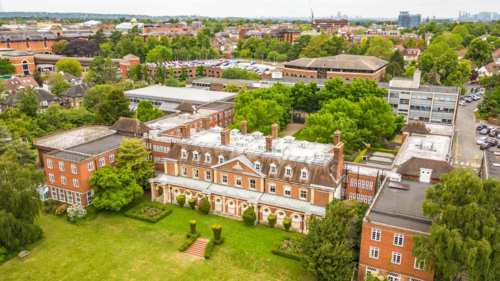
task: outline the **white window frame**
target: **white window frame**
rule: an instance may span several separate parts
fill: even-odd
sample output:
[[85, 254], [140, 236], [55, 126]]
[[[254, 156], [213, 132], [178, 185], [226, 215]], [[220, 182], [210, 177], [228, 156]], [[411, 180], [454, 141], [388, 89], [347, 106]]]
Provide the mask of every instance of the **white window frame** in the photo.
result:
[[209, 171], [205, 171], [205, 180], [210, 181], [211, 181], [211, 172]]
[[94, 170], [94, 165], [93, 161], [89, 162], [88, 163], [88, 168], [89, 172]]
[[49, 179], [51, 183], [54, 183], [55, 182], [55, 178], [53, 173], [49, 173]]
[[260, 162], [256, 161], [254, 164], [254, 168], [259, 171], [261, 171], [261, 167], [262, 167]]
[[242, 186], [242, 178], [240, 177], [236, 177], [235, 180], [235, 186], [240, 187]]
[[[284, 189], [284, 196], [291, 197], [291, 187], [289, 186], [285, 186]], [[288, 191], [288, 195], [287, 193]]]
[[396, 252], [393, 251], [392, 254], [391, 263], [394, 264], [401, 265], [402, 257], [402, 253]]
[[73, 185], [75, 188], [79, 188], [79, 184], [78, 179], [73, 179]]
[[49, 169], [53, 169], [52, 160], [51, 159], [47, 159], [47, 166]]
[[77, 174], [77, 168], [75, 164], [71, 164], [71, 168], [72, 174]]
[[53, 187], [51, 187], [51, 198], [57, 200], [58, 200], [58, 193], [57, 188]]
[[205, 156], [205, 162], [211, 162], [212, 160], [212, 158], [210, 154], [206, 153]]
[[218, 164], [221, 164], [225, 162], [225, 157], [223, 155], [219, 155], [218, 158]]
[[193, 152], [193, 161], [199, 161], [200, 157], [199, 153], [197, 152]]
[[188, 153], [184, 148], [181, 152], [181, 158], [183, 159], [187, 159], [188, 157]]
[[380, 249], [378, 247], [370, 246], [370, 248], [369, 257], [373, 259], [379, 259], [379, 255]]
[[106, 158], [102, 157], [99, 159], [100, 167], [104, 167], [105, 165], [105, 159]]
[[61, 181], [62, 185], [67, 185], [67, 181], [65, 176], [61, 176], [60, 179], [61, 177]]
[[307, 169], [302, 169], [301, 171], [301, 175], [300, 179], [305, 180], [307, 180], [309, 175], [309, 173]]
[[369, 267], [367, 265], [366, 269], [366, 273], [365, 276], [367, 276], [373, 272], [378, 273], [379, 273], [379, 269], [373, 267]]
[[371, 240], [374, 241], [380, 242], [381, 240], [381, 230], [379, 229], [372, 228], [371, 235]]
[[94, 195], [92, 190], [87, 192], [86, 191], [87, 201], [87, 206], [93, 203], [93, 197]]
[[[421, 259], [423, 260], [419, 260], [417, 259], [419, 258], [415, 257], [414, 265], [414, 269], [423, 271], [425, 267], [425, 260]], [[422, 266], [421, 267], [418, 265], [422, 264]]]
[[227, 186], [228, 182], [228, 175], [226, 174], [221, 174], [221, 182], [222, 184], [226, 184]]
[[393, 244], [394, 246], [403, 247], [404, 241], [404, 235], [402, 234], [395, 233], [394, 236], [393, 240]]
[[64, 202], [66, 202], [66, 198], [65, 196], [64, 189], [59, 189], [59, 201]]
[[72, 204], [74, 203], [73, 199], [73, 195], [72, 191], [67, 190], [66, 192], [67, 194], [67, 201], [68, 203]]
[[65, 167], [64, 162], [60, 161], [58, 162], [59, 166], [59, 170], [63, 172], [65, 171]]
[[277, 174], [277, 166], [275, 164], [271, 164], [270, 166], [270, 170], [269, 173], [272, 174]]
[[[305, 189], [300, 189], [299, 192], [299, 198], [303, 200], [307, 200], [307, 190]], [[303, 195], [303, 194], [305, 194], [304, 198]]]
[[[256, 185], [257, 181], [254, 179], [249, 179], [249, 187], [250, 189], [254, 189], [254, 190], [256, 189]], [[252, 182], [253, 180], [253, 184]]]
[[115, 158], [114, 154], [110, 154], [109, 157], [109, 161], [110, 163], [114, 163], [115, 162]]
[[81, 198], [81, 194], [76, 192], [75, 193], [75, 200], [76, 204], [77, 204], [81, 205], [82, 203]]
[[199, 177], [199, 170], [197, 169], [193, 169], [193, 178], [194, 178], [198, 179]]
[[390, 281], [401, 281], [401, 275], [394, 273], [389, 273], [387, 277]]
[[187, 176], [188, 175], [187, 168], [188, 167], [181, 167], [181, 175], [183, 176]]
[[269, 192], [272, 193], [276, 193], [276, 184], [272, 183], [270, 184], [269, 185]]

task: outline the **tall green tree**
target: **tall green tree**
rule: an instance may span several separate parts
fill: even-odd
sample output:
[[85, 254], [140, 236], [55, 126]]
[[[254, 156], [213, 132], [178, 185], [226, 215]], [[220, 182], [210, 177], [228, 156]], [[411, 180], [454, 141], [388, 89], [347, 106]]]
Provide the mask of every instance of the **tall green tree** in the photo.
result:
[[349, 280], [352, 276], [355, 264], [354, 261], [355, 256], [352, 237], [355, 231], [356, 213], [356, 209], [351, 201], [343, 201], [330, 207], [323, 219], [314, 218], [308, 222], [309, 231], [301, 244], [302, 248], [301, 263], [306, 270], [316, 276], [318, 280]]
[[85, 92], [84, 97], [83, 105], [86, 110], [93, 113], [97, 112], [98, 107], [102, 101], [106, 98], [108, 94], [112, 92], [114, 88], [110, 85], [97, 85], [94, 87], [90, 88]]
[[154, 176], [155, 167], [153, 163], [146, 158], [150, 153], [143, 144], [141, 140], [129, 138], [129, 139], [124, 138], [121, 143], [117, 156], [117, 167], [130, 170], [133, 174], [136, 181], [141, 187], [145, 189], [149, 188], [149, 184], [148, 180]]
[[77, 77], [81, 77], [83, 69], [80, 63], [76, 59], [70, 58], [66, 58], [68, 59], [62, 59], [56, 62], [56, 71], [59, 72], [63, 72], [71, 74]]
[[391, 41], [382, 37], [371, 37], [368, 41], [368, 43], [369, 47], [367, 48], [366, 55], [369, 56], [374, 56], [381, 59], [388, 61], [389, 61], [392, 54], [392, 49], [395, 45]]
[[140, 121], [145, 122], [160, 118], [165, 116], [165, 115], [162, 111], [157, 108], [155, 108], [151, 102], [145, 100], [141, 100], [138, 105], [137, 112], [137, 117]]
[[124, 206], [128, 204], [133, 200], [142, 196], [143, 190], [140, 185], [137, 184], [132, 171], [128, 169], [113, 168], [108, 165], [97, 170], [89, 180], [89, 184], [93, 186], [94, 194], [93, 205], [99, 209], [106, 209], [114, 211], [119, 211]]
[[66, 53], [66, 48], [69, 43], [68, 41], [63, 39], [63, 40], [58, 41], [53, 43], [52, 48], [53, 53], [57, 55], [65, 55]]
[[28, 116], [32, 117], [36, 117], [38, 112], [39, 107], [40, 109], [40, 104], [36, 95], [35, 89], [32, 87], [27, 87], [26, 89], [19, 94], [20, 98], [17, 102], [17, 107], [21, 112], [26, 114]]
[[51, 93], [54, 95], [59, 96], [59, 94], [63, 92], [71, 87], [71, 85], [62, 74], [58, 73], [53, 73], [47, 78], [49, 83]]
[[97, 84], [109, 84], [117, 81], [117, 67], [112, 61], [110, 57], [106, 58], [99, 56], [95, 56], [91, 64], [90, 65], [88, 73], [86, 77], [85, 77], [88, 82], [93, 82]]
[[293, 103], [293, 108], [297, 110], [301, 110], [306, 112], [310, 114], [317, 108], [317, 98], [316, 100], [317, 84], [314, 82], [307, 84], [302, 83], [298, 83], [293, 86], [291, 90]]
[[131, 117], [132, 114], [129, 108], [129, 100], [124, 94], [123, 90], [119, 89], [115, 89], [107, 95], [97, 107], [96, 118], [97, 122], [109, 125], [113, 124], [121, 117]]
[[425, 260], [426, 270], [434, 269], [437, 276], [442, 276], [449, 280], [463, 280], [466, 274], [470, 280], [500, 280], [500, 211], [498, 204], [500, 197], [500, 182], [495, 179], [489, 179], [483, 182], [471, 169], [458, 169], [446, 175], [442, 175], [443, 182], [430, 187], [426, 191], [425, 199], [422, 205], [424, 215], [433, 220], [429, 235], [420, 235], [413, 238], [415, 245], [412, 254], [420, 260]]
[[391, 56], [389, 63], [386, 69], [386, 73], [392, 75], [392, 77], [395, 77], [402, 76], [404, 72], [405, 66], [405, 61], [403, 56], [400, 51], [396, 50]]
[[0, 58], [0, 75], [6, 75], [13, 74], [16, 72], [16, 68], [8, 59]]
[[485, 41], [480, 38], [475, 38], [477, 39], [472, 40], [469, 46], [469, 48], [464, 57], [466, 59], [471, 59], [476, 65], [480, 66], [484, 65], [492, 61], [491, 48], [490, 44], [486, 41]]

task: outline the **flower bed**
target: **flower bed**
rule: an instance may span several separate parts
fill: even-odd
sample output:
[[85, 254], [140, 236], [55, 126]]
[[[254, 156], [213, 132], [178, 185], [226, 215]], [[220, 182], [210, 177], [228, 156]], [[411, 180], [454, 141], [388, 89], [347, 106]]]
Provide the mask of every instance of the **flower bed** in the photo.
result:
[[274, 255], [278, 255], [284, 257], [295, 260], [300, 260], [300, 254], [302, 253], [302, 249], [300, 245], [301, 240], [299, 239], [293, 238], [289, 236], [285, 236], [276, 243], [273, 247], [271, 251]]
[[155, 223], [172, 213], [172, 207], [167, 205], [157, 204], [150, 202], [146, 202], [135, 207], [129, 210], [125, 214], [125, 216], [136, 219], [152, 223]]

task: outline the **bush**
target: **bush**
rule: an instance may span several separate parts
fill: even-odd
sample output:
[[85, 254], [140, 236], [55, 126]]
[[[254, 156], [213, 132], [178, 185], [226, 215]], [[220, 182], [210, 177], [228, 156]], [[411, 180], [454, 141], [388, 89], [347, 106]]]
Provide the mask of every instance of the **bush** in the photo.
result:
[[368, 151], [373, 152], [377, 152], [390, 153], [394, 155], [397, 155], [397, 152], [396, 151], [382, 148], [375, 148], [372, 147], [368, 148]]
[[190, 223], [190, 229], [192, 234], [195, 234], [196, 232], [196, 221], [194, 220], [192, 220], [188, 223]]
[[77, 204], [69, 206], [66, 211], [67, 215], [66, 216], [69, 222], [76, 223], [81, 222], [83, 219], [87, 214], [86, 208], [81, 205]]
[[274, 228], [274, 227], [276, 223], [276, 216], [274, 215], [269, 215], [268, 218], [268, 222], [270, 227], [273, 228]]
[[[153, 223], [155, 223], [172, 213], [172, 207], [170, 206], [165, 205], [161, 204], [156, 204], [151, 202], [148, 202], [141, 204], [127, 211], [124, 215], [127, 217], [132, 218], [143, 221]], [[161, 209], [162, 211], [152, 216], [143, 213], [143, 212], [147, 207]]]
[[95, 206], [94, 205], [90, 205], [86, 207], [87, 215], [86, 219], [88, 220], [92, 220], [95, 219], [100, 211], [99, 209], [95, 208]]
[[200, 233], [198, 232], [194, 233], [196, 234], [189, 233], [186, 235], [187, 237], [186, 241], [181, 246], [179, 249], [179, 251], [183, 252], [189, 248], [196, 240], [200, 235]]
[[[293, 239], [289, 236], [285, 236], [278, 240], [273, 246], [271, 250], [272, 254], [280, 256], [291, 259], [300, 261], [300, 254], [296, 252], [292, 252], [288, 250], [280, 249], [286, 239], [287, 240]], [[299, 239], [294, 239], [297, 244], [300, 245], [301, 241], [300, 237]]]
[[283, 225], [286, 231], [289, 231], [290, 229], [291, 224], [291, 220], [287, 218], [283, 220]]
[[214, 242], [212, 238], [208, 244], [207, 244], [205, 249], [204, 256], [205, 259], [209, 259], [211, 256], [214, 245]]
[[244, 222], [248, 225], [252, 225], [255, 223], [256, 219], [256, 214], [253, 208], [249, 207], [243, 212], [243, 213], [242, 217]]
[[50, 214], [55, 215], [56, 211], [58, 208], [62, 203], [58, 201], [52, 200], [45, 200], [47, 201], [43, 201], [42, 210], [45, 214]]
[[198, 205], [198, 210], [202, 213], [206, 215], [210, 213], [211, 208], [210, 203], [207, 198], [203, 197], [200, 201]]
[[195, 210], [196, 200], [197, 199], [191, 198], [193, 199], [189, 199], [188, 202], [189, 205], [192, 210]]
[[369, 149], [364, 149], [355, 159], [353, 162], [356, 163], [360, 163], [362, 159], [362, 158], [366, 153], [368, 150]]
[[5, 258], [5, 256], [7, 252], [6, 248], [2, 247], [0, 247], [0, 262], [2, 262]]
[[59, 206], [56, 211], [55, 214], [60, 217], [64, 216], [66, 214], [67, 206], [66, 204], [63, 204]]
[[216, 240], [220, 240], [221, 238], [221, 234], [222, 230], [221, 225], [212, 225], [213, 235], [214, 233], [214, 239]]
[[181, 208], [182, 207], [183, 207], [185, 203], [185, 196], [183, 195], [178, 195], [176, 198], [177, 202]]
[[220, 237], [222, 238], [218, 240], [214, 240], [215, 245], [220, 245], [224, 243], [225, 239], [225, 237]]

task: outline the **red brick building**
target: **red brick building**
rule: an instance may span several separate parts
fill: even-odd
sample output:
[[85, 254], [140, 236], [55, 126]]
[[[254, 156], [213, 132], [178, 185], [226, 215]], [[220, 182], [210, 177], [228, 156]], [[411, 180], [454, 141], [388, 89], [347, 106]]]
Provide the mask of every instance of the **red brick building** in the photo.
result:
[[330, 36], [338, 32], [339, 29], [349, 24], [349, 21], [346, 19], [314, 19], [314, 17], [311, 21], [311, 26], [313, 29], [317, 29], [318, 31], [322, 29]]
[[30, 75], [34, 72], [36, 68], [34, 56], [34, 52], [17, 50], [3, 54], [3, 57], [10, 61], [16, 68], [15, 75], [24, 76]]
[[359, 202], [363, 202], [368, 204], [372, 203], [375, 196], [379, 190], [382, 183], [386, 177], [390, 177], [399, 176], [395, 173], [391, 172], [389, 168], [376, 167], [357, 163], [345, 163], [344, 165], [342, 179], [342, 187], [341, 200], [355, 200]]
[[0, 48], [10, 48], [18, 50], [29, 51], [36, 53], [43, 53], [48, 54], [52, 53], [52, 46], [56, 38], [54, 34], [49, 32], [45, 33], [41, 33], [33, 32], [29, 33], [25, 32], [10, 32], [6, 33], [0, 33]]
[[272, 38], [276, 38], [281, 42], [287, 41], [293, 44], [295, 40], [299, 38], [301, 35], [301, 31], [300, 29], [292, 28], [279, 28], [281, 29], [276, 29], [271, 31], [271, 36]]

